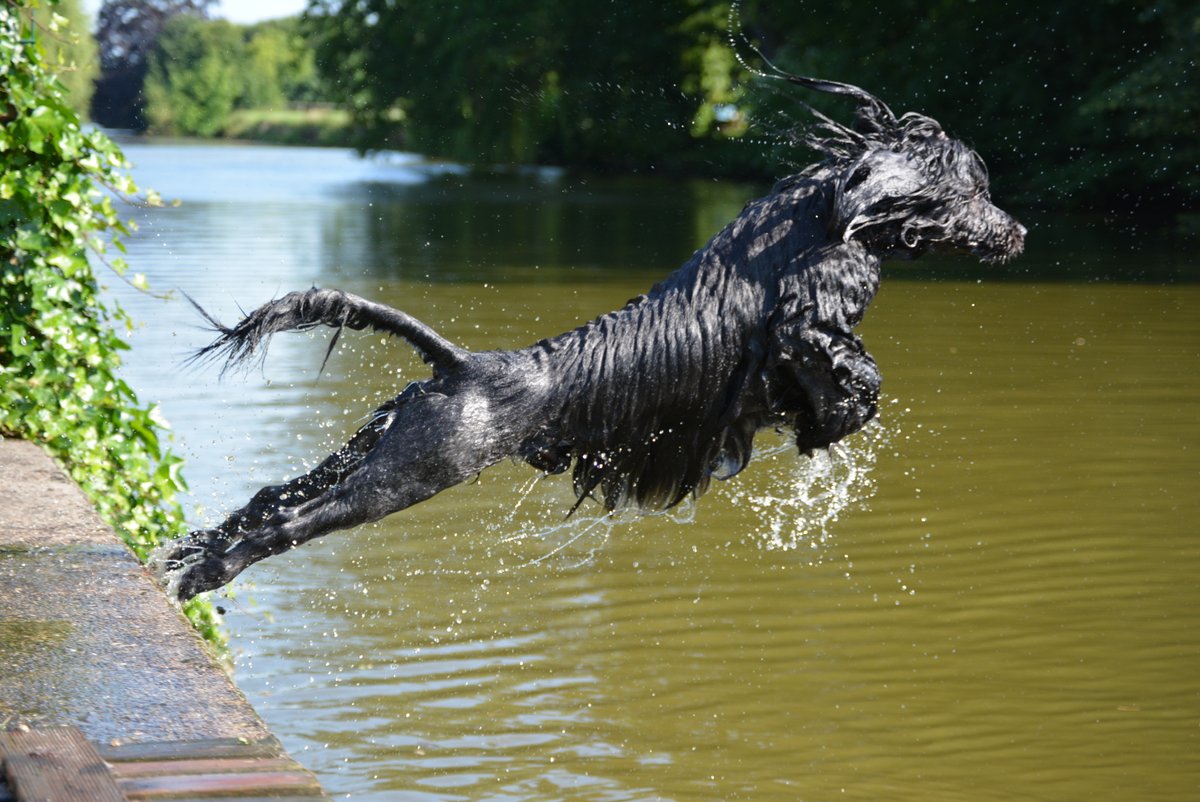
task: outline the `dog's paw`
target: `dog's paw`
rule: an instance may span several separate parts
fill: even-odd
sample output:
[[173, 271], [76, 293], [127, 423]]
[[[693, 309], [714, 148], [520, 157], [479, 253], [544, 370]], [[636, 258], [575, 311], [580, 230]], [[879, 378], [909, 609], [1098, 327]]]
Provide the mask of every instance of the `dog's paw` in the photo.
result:
[[199, 531], [161, 545], [150, 554], [147, 560], [147, 567], [163, 587], [170, 598], [181, 602], [186, 601], [202, 592], [219, 587], [227, 581], [227, 570], [223, 557], [225, 543], [214, 537], [213, 532]]
[[146, 565], [154, 577], [161, 583], [165, 583], [169, 575], [191, 562], [202, 559], [207, 549], [196, 532], [176, 539], [164, 542], [151, 551], [146, 560]]
[[210, 555], [187, 564], [176, 572], [168, 585], [168, 592], [180, 601], [186, 601], [204, 592], [219, 588], [228, 582], [236, 573], [231, 571], [219, 555]]

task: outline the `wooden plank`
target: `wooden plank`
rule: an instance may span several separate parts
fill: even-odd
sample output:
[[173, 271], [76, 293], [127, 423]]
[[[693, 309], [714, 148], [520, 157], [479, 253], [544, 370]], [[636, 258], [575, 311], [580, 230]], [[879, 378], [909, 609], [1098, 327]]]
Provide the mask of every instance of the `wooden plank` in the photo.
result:
[[197, 797], [213, 796], [243, 797], [248, 795], [279, 796], [286, 794], [320, 795], [322, 791], [315, 777], [306, 771], [286, 771], [225, 774], [205, 774], [168, 777], [131, 778], [117, 781], [128, 800], [145, 800], [174, 799], [187, 796]]
[[73, 727], [54, 728], [0, 732], [0, 750], [4, 755], [5, 774], [12, 793], [18, 800], [53, 800], [57, 802], [125, 802], [124, 798], [100, 756], [79, 730]]
[[110, 763], [136, 761], [241, 758], [276, 758], [282, 756], [282, 746], [274, 739], [251, 741], [229, 738], [190, 741], [143, 742], [118, 745], [101, 745], [97, 748], [101, 756]]
[[171, 775], [242, 773], [249, 772], [304, 771], [302, 767], [294, 761], [287, 758], [234, 758], [230, 759], [192, 759], [110, 763], [110, 773], [117, 779]]

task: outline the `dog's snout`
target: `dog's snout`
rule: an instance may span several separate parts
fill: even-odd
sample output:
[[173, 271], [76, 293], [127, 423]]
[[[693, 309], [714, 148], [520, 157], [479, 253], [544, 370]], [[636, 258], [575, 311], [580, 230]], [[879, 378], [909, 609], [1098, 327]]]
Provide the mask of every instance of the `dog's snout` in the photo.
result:
[[989, 203], [985, 208], [978, 210], [975, 215], [962, 230], [962, 239], [958, 240], [960, 246], [970, 251], [986, 262], [995, 263], [1003, 263], [1019, 255], [1023, 252], [1027, 230], [1020, 222], [1003, 210]]
[[1013, 242], [1011, 250], [1011, 256], [1016, 256], [1023, 252], [1027, 232], [1027, 228], [1018, 221], [1013, 218]]

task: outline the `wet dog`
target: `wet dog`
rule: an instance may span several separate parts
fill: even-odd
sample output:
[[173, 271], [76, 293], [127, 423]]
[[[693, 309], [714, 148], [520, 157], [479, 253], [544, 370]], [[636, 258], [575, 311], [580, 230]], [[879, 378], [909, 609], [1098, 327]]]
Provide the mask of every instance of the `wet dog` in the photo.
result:
[[381, 519], [455, 485], [506, 458], [515, 457], [546, 473], [571, 472], [577, 503], [593, 497], [609, 511], [628, 506], [662, 510], [703, 492], [712, 477], [730, 478], [748, 464], [756, 431], [769, 427], [791, 429], [800, 453], [823, 448], [860, 429], [876, 415], [881, 374], [854, 330], [877, 291], [882, 261], [936, 251], [969, 252], [986, 261], [1005, 261], [1022, 251], [1026, 229], [989, 199], [988, 177], [981, 158], [923, 114], [894, 115], [880, 99], [849, 84], [786, 75], [793, 84], [852, 97], [858, 103], [856, 123], [847, 127], [819, 114], [805, 141], [823, 160], [779, 182], [766, 197], [753, 201], [676, 272], [622, 308], [568, 332], [515, 351], [467, 352], [406, 313], [332, 288], [295, 292], [259, 307], [234, 327], [217, 326], [221, 336], [200, 354], [226, 358], [229, 365], [249, 357], [275, 333], [319, 326], [383, 331], [407, 340], [432, 368], [432, 377], [409, 385], [371, 417], [349, 442], [306, 475], [262, 490], [215, 528], [198, 531], [161, 547], [154, 560], [183, 600], [225, 584], [253, 563], [330, 532]]

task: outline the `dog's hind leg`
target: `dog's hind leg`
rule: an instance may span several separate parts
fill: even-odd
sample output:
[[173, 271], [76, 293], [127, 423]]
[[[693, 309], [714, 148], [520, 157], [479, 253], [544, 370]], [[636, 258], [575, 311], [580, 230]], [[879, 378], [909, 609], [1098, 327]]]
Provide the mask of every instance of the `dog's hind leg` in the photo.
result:
[[151, 563], [162, 573], [173, 572], [211, 552], [224, 551], [245, 534], [253, 531], [281, 509], [296, 506], [314, 498], [341, 481], [355, 470], [385, 432], [393, 414], [395, 400], [377, 410], [370, 421], [357, 432], [344, 446], [326, 458], [311, 471], [282, 484], [261, 488], [246, 505], [232, 513], [215, 528], [194, 531], [183, 537], [163, 544], [151, 557]]
[[[209, 538], [209, 547], [180, 561], [175, 572], [180, 600], [227, 583], [251, 564], [331, 532], [375, 521], [426, 499], [473, 476], [508, 455], [516, 453], [521, 433], [495, 423], [475, 395], [426, 393], [417, 386], [417, 392], [400, 396], [388, 428], [361, 458], [357, 458], [352, 470], [343, 473], [338, 466], [339, 454], [326, 461], [334, 461], [320, 481], [304, 476], [283, 488], [294, 488], [295, 498], [265, 488], [261, 506], [252, 502], [217, 528], [221, 535]], [[314, 493], [326, 476], [337, 479]], [[508, 417], [524, 425], [525, 417]], [[279, 498], [279, 503], [271, 507], [271, 497]]]

